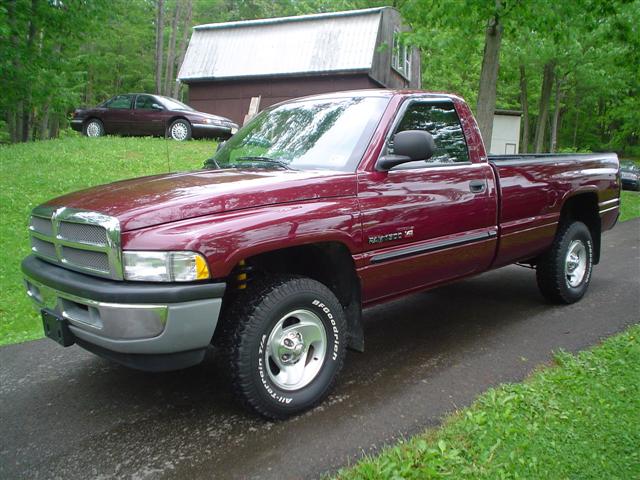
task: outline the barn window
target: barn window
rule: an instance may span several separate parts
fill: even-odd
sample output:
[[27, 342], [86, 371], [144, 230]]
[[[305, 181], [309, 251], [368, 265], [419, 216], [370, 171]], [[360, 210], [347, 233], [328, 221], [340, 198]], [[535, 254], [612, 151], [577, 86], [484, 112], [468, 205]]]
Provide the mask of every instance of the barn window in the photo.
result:
[[392, 64], [393, 69], [395, 70], [405, 78], [410, 81], [411, 75], [411, 47], [406, 45], [400, 38], [400, 32], [397, 28], [394, 32], [393, 41]]

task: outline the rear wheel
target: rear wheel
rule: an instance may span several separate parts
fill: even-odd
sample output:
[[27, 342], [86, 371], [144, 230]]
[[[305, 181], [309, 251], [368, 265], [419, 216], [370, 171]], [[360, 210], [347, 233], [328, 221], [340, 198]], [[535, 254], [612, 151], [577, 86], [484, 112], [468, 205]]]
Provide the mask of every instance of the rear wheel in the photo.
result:
[[90, 137], [99, 137], [104, 135], [105, 133], [104, 127], [101, 121], [97, 119], [92, 119], [85, 123], [83, 132], [85, 136]]
[[234, 390], [244, 404], [264, 416], [273, 419], [282, 419], [313, 407], [329, 394], [342, 367], [346, 353], [347, 330], [343, 309], [333, 293], [322, 284], [314, 280], [302, 277], [280, 276], [267, 281], [257, 282], [239, 297], [225, 315], [225, 343]]
[[540, 291], [546, 299], [554, 303], [562, 303], [569, 304], [580, 300], [584, 295], [589, 285], [593, 266], [593, 244], [590, 231], [584, 223], [576, 221], [562, 225], [551, 248], [537, 260], [537, 281]]
[[178, 141], [182, 141], [189, 140], [192, 135], [191, 127], [190, 123], [186, 120], [182, 119], [177, 119], [170, 125], [168, 135], [174, 140]]

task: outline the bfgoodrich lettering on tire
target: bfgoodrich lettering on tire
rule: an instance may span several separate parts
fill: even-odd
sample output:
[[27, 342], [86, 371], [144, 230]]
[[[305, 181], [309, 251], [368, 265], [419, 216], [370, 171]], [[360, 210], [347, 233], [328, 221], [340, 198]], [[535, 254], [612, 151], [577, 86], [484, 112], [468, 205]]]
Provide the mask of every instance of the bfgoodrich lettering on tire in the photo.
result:
[[277, 276], [268, 280], [258, 280], [237, 298], [224, 315], [224, 342], [235, 392], [244, 404], [267, 418], [282, 419], [313, 407], [328, 395], [345, 361], [347, 333], [343, 309], [334, 294], [323, 284], [308, 278], [289, 276]]
[[551, 302], [569, 304], [580, 300], [586, 292], [589, 285], [593, 267], [593, 244], [591, 234], [586, 225], [582, 222], [574, 221], [560, 226], [552, 247], [538, 259], [536, 276], [539, 288], [544, 297]]

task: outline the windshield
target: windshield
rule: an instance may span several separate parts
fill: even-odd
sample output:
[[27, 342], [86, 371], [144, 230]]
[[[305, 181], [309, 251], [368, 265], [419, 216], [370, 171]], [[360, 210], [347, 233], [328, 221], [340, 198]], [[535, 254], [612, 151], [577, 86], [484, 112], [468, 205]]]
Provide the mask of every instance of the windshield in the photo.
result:
[[389, 99], [381, 97], [351, 97], [291, 102], [262, 112], [235, 135], [229, 139], [215, 155], [205, 163], [205, 168], [273, 168], [301, 170], [322, 169], [353, 171], [360, 160]]
[[172, 98], [161, 96], [161, 100], [165, 107], [169, 110], [179, 110], [194, 111], [193, 108], [179, 101]]

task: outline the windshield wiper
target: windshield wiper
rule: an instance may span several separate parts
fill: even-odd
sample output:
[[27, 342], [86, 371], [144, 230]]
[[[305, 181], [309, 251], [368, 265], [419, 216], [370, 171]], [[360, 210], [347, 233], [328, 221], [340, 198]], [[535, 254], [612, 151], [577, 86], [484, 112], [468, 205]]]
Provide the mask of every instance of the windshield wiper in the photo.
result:
[[216, 168], [214, 169], [221, 169], [221, 168], [215, 157], [210, 157], [205, 161], [205, 165], [206, 167], [210, 167], [212, 166]]
[[289, 170], [295, 170], [285, 162], [267, 157], [261, 156], [246, 156], [244, 157], [239, 157], [235, 160], [240, 161], [245, 160], [251, 162], [261, 162], [269, 164], [276, 165], [282, 168]]

